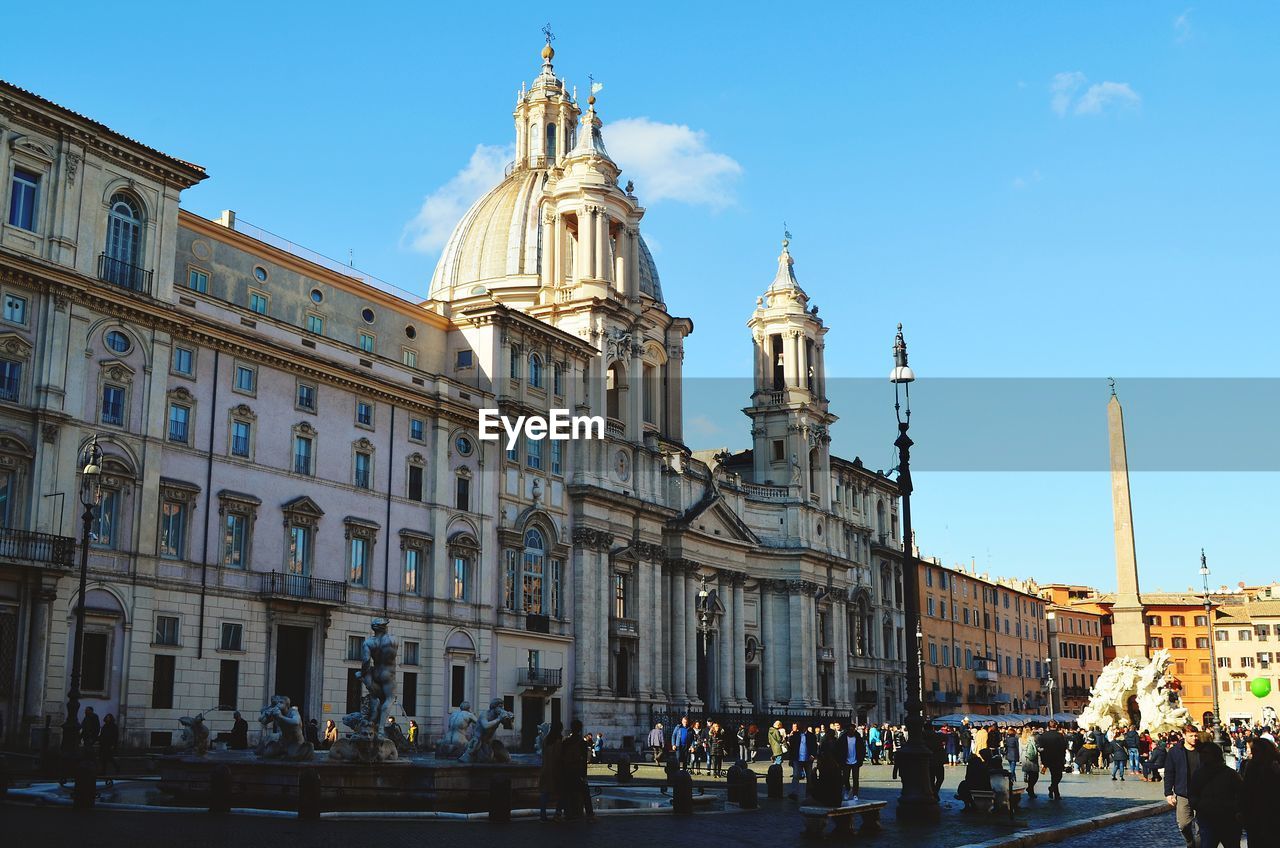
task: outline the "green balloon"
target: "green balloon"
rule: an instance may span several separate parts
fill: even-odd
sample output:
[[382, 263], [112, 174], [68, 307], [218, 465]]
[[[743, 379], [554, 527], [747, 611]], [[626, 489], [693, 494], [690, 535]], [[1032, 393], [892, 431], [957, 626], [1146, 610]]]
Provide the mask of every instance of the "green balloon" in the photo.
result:
[[1272, 692], [1272, 685], [1269, 678], [1258, 677], [1251, 681], [1251, 691], [1254, 696], [1260, 699], [1265, 698]]

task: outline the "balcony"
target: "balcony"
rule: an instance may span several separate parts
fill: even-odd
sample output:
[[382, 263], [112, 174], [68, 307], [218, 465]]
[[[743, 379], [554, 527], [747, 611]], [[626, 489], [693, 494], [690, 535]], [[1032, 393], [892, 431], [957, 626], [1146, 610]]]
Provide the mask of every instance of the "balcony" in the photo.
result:
[[553, 669], [530, 667], [517, 669], [517, 682], [520, 687], [551, 691], [561, 688], [562, 669], [558, 668]]
[[271, 572], [261, 574], [260, 594], [269, 597], [284, 598], [315, 603], [341, 605], [347, 602], [347, 584], [340, 581], [325, 580], [308, 576]]
[[819, 647], [819, 658], [824, 661], [834, 661], [834, 649], [830, 647]]
[[20, 562], [26, 564], [38, 564], [71, 567], [73, 564], [76, 542], [73, 538], [44, 533], [7, 528], [0, 528], [0, 559]]
[[610, 629], [611, 635], [629, 637], [639, 637], [638, 619], [628, 618], [611, 617], [610, 622]]
[[550, 618], [545, 615], [533, 613], [528, 613], [525, 617], [525, 628], [527, 632], [550, 634]]
[[[854, 700], [857, 705], [875, 705], [877, 702], [877, 690], [861, 690], [854, 693]], [[926, 695], [933, 694], [927, 691]]]
[[887, 533], [877, 533], [872, 536], [871, 542], [873, 549], [882, 549], [896, 552], [900, 552], [902, 548], [899, 540], [893, 536]]
[[98, 258], [98, 280], [133, 291], [147, 294], [151, 294], [152, 276], [152, 271], [141, 268], [119, 259], [113, 258], [102, 252]]
[[978, 667], [979, 668], [975, 668], [975, 676], [978, 681], [989, 682], [996, 682], [998, 679], [998, 675], [995, 669]]
[[620, 439], [625, 438], [625, 427], [624, 422], [614, 418], [609, 418], [606, 420], [605, 431], [608, 436]]

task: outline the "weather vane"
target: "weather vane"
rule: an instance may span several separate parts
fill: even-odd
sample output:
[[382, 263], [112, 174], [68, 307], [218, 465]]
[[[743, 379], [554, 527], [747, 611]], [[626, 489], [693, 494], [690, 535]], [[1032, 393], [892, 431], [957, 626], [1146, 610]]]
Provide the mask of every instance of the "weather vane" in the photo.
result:
[[600, 82], [596, 82], [593, 74], [588, 73], [589, 85], [589, 103], [594, 104], [594, 96], [603, 89], [604, 85]]
[[793, 237], [784, 219], [784, 240], [789, 242]]
[[1112, 396], [1116, 396], [1116, 382], [1114, 378], [1108, 377], [1107, 379], [1108, 385], [1111, 391]]
[[546, 39], [546, 43], [549, 44], [556, 38], [552, 31], [550, 22], [547, 22], [541, 30]]

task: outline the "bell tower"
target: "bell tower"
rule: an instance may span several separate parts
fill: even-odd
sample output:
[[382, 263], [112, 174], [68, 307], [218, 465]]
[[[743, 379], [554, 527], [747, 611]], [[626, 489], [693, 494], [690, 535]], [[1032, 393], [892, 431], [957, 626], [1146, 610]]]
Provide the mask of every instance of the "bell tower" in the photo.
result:
[[827, 508], [830, 497], [830, 426], [837, 418], [827, 410], [823, 340], [827, 330], [796, 278], [788, 237], [783, 242], [775, 278], [757, 304], [747, 326], [751, 329], [754, 351], [754, 383], [751, 406], [743, 410], [752, 420], [753, 452], [753, 474], [755, 483], [792, 487], [796, 495]]
[[552, 63], [555, 51], [551, 44], [552, 37], [548, 31], [547, 41], [541, 53], [543, 62], [541, 71], [527, 90], [522, 84], [513, 115], [515, 125], [516, 145], [515, 169], [554, 168], [560, 164], [574, 145], [579, 109], [570, 94], [566, 92], [564, 82], [556, 77]]

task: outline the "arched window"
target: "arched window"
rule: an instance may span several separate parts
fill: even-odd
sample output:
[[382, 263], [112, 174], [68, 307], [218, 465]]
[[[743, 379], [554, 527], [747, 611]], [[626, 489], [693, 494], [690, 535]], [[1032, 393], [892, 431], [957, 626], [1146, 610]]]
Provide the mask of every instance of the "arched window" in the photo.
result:
[[645, 423], [652, 424], [657, 424], [658, 393], [659, 383], [657, 376], [658, 367], [651, 363], [645, 363], [643, 369], [643, 418]]
[[541, 357], [536, 353], [529, 354], [528, 369], [528, 378], [530, 387], [539, 388], [543, 388], [543, 365]]
[[552, 123], [547, 125], [546, 130], [545, 150], [547, 159], [552, 162], [556, 159], [556, 125]]
[[858, 598], [857, 605], [855, 635], [855, 655], [860, 656], [870, 656], [871, 616], [866, 596], [863, 595]]
[[819, 486], [819, 457], [817, 447], [810, 450], [809, 459], [809, 488], [811, 494], [817, 494]]
[[883, 623], [883, 655], [885, 659], [895, 659], [893, 647], [894, 643], [893, 627], [891, 622], [886, 619]]
[[544, 599], [544, 579], [545, 541], [542, 533], [535, 527], [526, 532], [524, 541], [522, 587], [522, 604], [525, 612], [533, 614], [542, 614]]
[[620, 420], [622, 416], [621, 411], [621, 392], [625, 385], [624, 371], [620, 363], [615, 362], [609, 368], [607, 373], [606, 396], [606, 413], [609, 418]]
[[885, 542], [886, 532], [884, 501], [878, 501], [876, 510], [877, 516], [877, 530], [882, 542]]
[[124, 193], [117, 193], [110, 199], [107, 236], [105, 252], [110, 259], [137, 266], [140, 253], [141, 230], [142, 220], [136, 201]]

